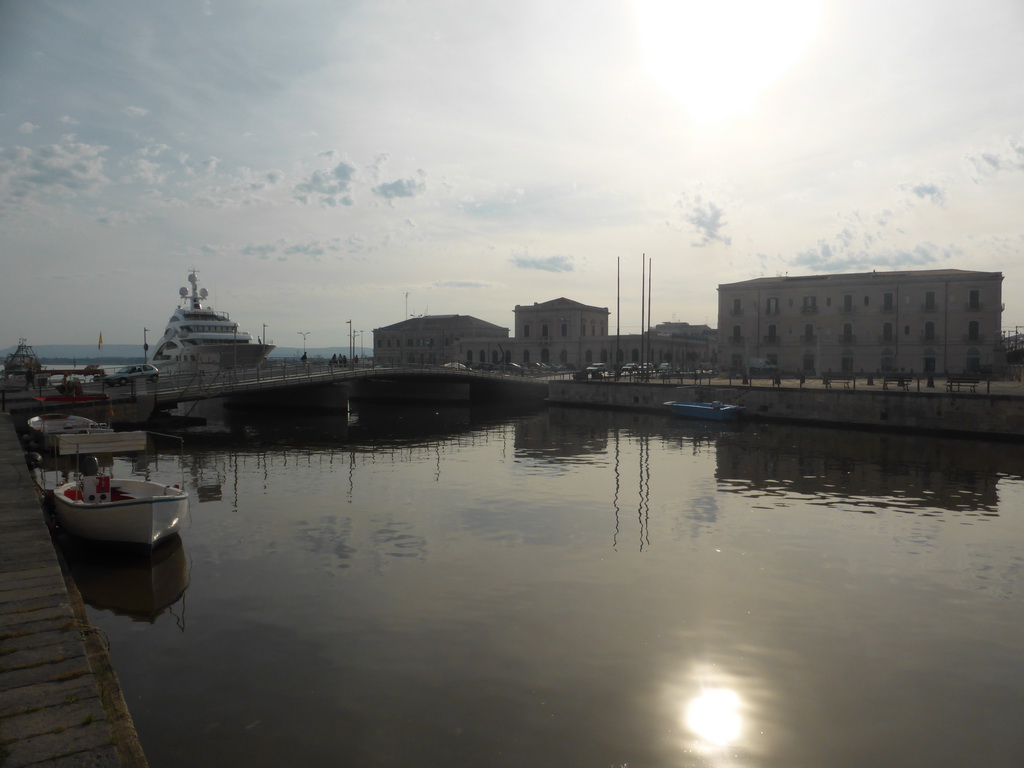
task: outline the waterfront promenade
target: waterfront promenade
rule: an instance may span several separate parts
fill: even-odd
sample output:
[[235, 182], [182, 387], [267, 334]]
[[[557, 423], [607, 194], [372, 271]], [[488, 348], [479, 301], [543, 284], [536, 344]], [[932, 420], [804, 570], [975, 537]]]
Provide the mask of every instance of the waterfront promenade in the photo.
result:
[[73, 584], [66, 582], [61, 563], [43, 519], [40, 502], [9, 414], [0, 413], [0, 478], [6, 491], [0, 499], [0, 767], [43, 766], [50, 768], [135, 768], [147, 765], [104, 647], [104, 639], [89, 627], [82, 601]]

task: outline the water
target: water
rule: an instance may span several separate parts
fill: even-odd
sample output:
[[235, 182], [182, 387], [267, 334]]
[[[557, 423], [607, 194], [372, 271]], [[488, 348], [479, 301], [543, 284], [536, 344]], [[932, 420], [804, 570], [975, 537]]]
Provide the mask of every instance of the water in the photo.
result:
[[[349, 418], [228, 416], [186, 442], [186, 482], [193, 492], [192, 524], [150, 564], [78, 562], [93, 622], [106, 634], [128, 704], [152, 768], [187, 766], [831, 766], [1019, 766], [1024, 758], [1022, 545], [1024, 541], [1024, 446], [769, 425], [732, 431], [647, 415], [561, 409], [516, 416], [472, 413], [461, 408], [362, 408]], [[171, 470], [171, 455], [138, 466], [149, 473]]]

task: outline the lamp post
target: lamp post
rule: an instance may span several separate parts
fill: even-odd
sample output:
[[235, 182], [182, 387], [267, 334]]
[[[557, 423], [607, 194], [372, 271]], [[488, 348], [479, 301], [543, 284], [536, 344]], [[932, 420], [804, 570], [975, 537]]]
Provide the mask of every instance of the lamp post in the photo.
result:
[[303, 337], [303, 350], [302, 361], [306, 362], [307, 358], [306, 349], [306, 338], [310, 332], [296, 332]]
[[261, 343], [265, 345], [267, 342], [267, 337], [266, 332], [267, 324], [263, 322], [262, 326], [263, 330], [263, 334], [261, 338]]
[[143, 346], [144, 352], [144, 361], [142, 362], [147, 362], [148, 358], [148, 339], [147, 341], [148, 328], [144, 328], [144, 342]]
[[349, 353], [348, 358], [350, 362], [353, 357], [354, 353], [353, 346], [353, 341], [352, 320], [350, 319], [346, 321], [349, 327]]

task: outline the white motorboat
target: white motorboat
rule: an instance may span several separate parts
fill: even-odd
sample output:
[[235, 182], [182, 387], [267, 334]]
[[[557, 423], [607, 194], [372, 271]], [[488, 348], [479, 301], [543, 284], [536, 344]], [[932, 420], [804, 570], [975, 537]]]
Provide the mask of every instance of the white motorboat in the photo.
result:
[[79, 415], [62, 413], [45, 413], [28, 419], [27, 424], [35, 440], [47, 448], [53, 446], [55, 437], [62, 435], [109, 434], [115, 431], [107, 425]]
[[192, 270], [188, 278], [191, 288], [182, 287], [179, 291], [179, 303], [170, 320], [151, 360], [163, 373], [175, 373], [216, 370], [259, 365], [276, 346], [260, 338], [254, 340], [249, 332], [241, 330], [226, 312], [215, 310], [207, 304], [208, 292], [206, 288], [199, 288], [196, 271]]
[[178, 531], [189, 514], [189, 495], [179, 484], [170, 485], [150, 480], [114, 477], [99, 472], [96, 457], [81, 454], [82, 449], [123, 451], [140, 450], [146, 447], [147, 432], [122, 433], [115, 448], [111, 449], [91, 436], [73, 436], [57, 440], [60, 454], [79, 454], [80, 473], [77, 478], [57, 485], [52, 492], [54, 516], [59, 527], [68, 533], [81, 538], [100, 542], [143, 545], [152, 547]]

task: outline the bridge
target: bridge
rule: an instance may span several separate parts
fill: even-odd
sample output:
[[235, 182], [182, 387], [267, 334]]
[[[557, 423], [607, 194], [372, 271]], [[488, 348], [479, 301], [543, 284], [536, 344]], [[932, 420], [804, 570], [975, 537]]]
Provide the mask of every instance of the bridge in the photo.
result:
[[[458, 401], [475, 400], [542, 400], [547, 397], [549, 381], [562, 376], [529, 376], [442, 366], [359, 367], [332, 365], [326, 362], [266, 361], [262, 365], [248, 368], [239, 367], [210, 372], [182, 374], [161, 374], [157, 382], [135, 381], [128, 393], [141, 402], [152, 398], [153, 412], [166, 411], [184, 403], [222, 397], [239, 404], [336, 408], [345, 407], [349, 398]], [[115, 403], [120, 399], [118, 388], [109, 388]]]

